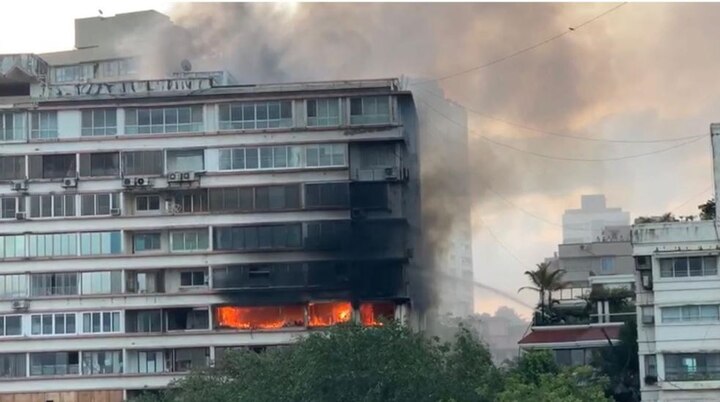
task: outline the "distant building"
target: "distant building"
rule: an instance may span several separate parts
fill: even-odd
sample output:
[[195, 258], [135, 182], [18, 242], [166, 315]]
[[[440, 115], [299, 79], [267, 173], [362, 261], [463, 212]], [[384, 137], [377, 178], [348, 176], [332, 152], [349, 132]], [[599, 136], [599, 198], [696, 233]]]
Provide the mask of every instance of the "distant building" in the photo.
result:
[[630, 217], [629, 212], [625, 212], [620, 208], [610, 208], [606, 207], [606, 200], [604, 195], [600, 194], [596, 195], [583, 195], [581, 199], [581, 209], [567, 209], [563, 215], [563, 244], [582, 243], [588, 243], [601, 240], [603, 229], [607, 226], [621, 226], [630, 224]]
[[[638, 340], [642, 401], [716, 401], [720, 399], [720, 278], [718, 266], [720, 243], [718, 221], [712, 220], [689, 222], [655, 222], [633, 225], [633, 252], [636, 262]], [[711, 140], [714, 146], [713, 160], [716, 200], [720, 195], [720, 124], [711, 124]]]

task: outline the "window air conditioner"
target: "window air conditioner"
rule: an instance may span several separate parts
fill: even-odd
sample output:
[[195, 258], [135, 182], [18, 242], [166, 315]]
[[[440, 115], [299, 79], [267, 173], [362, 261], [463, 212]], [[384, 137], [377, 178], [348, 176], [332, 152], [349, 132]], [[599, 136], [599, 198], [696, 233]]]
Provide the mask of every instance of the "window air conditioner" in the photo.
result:
[[121, 211], [120, 208], [112, 208], [111, 211], [110, 210], [112, 216], [119, 216], [121, 215]]
[[12, 309], [17, 310], [27, 310], [29, 307], [29, 301], [25, 300], [14, 300], [12, 303]]
[[62, 182], [62, 187], [65, 188], [76, 188], [78, 184], [78, 182], [77, 178], [64, 178]]
[[18, 220], [25, 220], [27, 216], [26, 217], [26, 212], [18, 212], [15, 214], [15, 218]]
[[11, 189], [14, 191], [26, 191], [28, 187], [28, 183], [27, 180], [22, 180], [20, 181], [13, 181], [11, 184]]

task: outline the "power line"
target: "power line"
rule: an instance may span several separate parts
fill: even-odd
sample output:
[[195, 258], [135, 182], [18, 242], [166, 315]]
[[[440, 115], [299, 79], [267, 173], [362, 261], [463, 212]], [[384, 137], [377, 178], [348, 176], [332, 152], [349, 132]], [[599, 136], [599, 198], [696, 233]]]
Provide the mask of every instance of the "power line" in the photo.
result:
[[670, 208], [670, 212], [674, 212], [697, 198], [697, 197], [706, 193], [713, 188], [713, 185], [709, 186], [698, 193], [693, 195], [685, 201], [682, 203], [671, 209]]
[[[621, 143], [628, 144], [640, 144], [659, 143], [683, 141], [698, 138], [705, 135], [700, 135], [672, 138], [668, 139], [646, 140], [605, 139], [603, 138], [577, 136], [541, 129], [524, 124], [497, 117], [478, 111], [460, 103], [454, 102], [468, 111], [483, 118], [500, 122], [514, 127], [533, 132], [562, 138], [593, 142]], [[425, 93], [439, 98], [444, 100], [444, 97], [425, 89], [417, 88]]]
[[420, 85], [427, 83], [442, 81], [462, 75], [489, 67], [515, 57], [551, 42], [579, 29], [595, 21], [627, 4], [627, 2], [624, 2], [611, 8], [600, 14], [573, 27], [569, 27], [568, 30], [564, 31], [534, 44], [511, 53], [501, 57], [471, 68], [454, 73], [423, 81], [415, 84]]
[[[665, 148], [638, 154], [615, 157], [603, 158], [578, 158], [557, 156], [549, 155], [533, 151], [521, 149], [511, 145], [491, 139], [478, 133], [471, 129], [467, 128], [469, 132], [474, 134], [485, 141], [495, 145], [523, 153], [546, 159], [554, 160], [578, 162], [600, 162], [617, 161], [637, 158], [662, 153], [696, 142], [704, 138], [705, 136], [699, 136], [691, 140]], [[421, 100], [420, 102], [447, 120], [461, 127], [466, 128], [466, 125], [458, 122], [449, 117], [426, 102]]]

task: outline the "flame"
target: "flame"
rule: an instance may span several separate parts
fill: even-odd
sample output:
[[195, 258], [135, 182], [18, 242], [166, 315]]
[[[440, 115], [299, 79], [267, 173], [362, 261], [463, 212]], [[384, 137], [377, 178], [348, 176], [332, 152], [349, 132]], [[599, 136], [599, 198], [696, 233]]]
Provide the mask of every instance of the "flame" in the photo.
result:
[[316, 327], [329, 326], [350, 321], [352, 314], [352, 307], [350, 302], [342, 301], [337, 302], [332, 302], [310, 303], [308, 306], [308, 319], [310, 327]]
[[304, 326], [304, 310], [303, 306], [292, 306], [254, 307], [243, 307], [227, 306], [217, 307], [215, 311], [218, 325], [222, 327], [240, 329], [275, 329], [289, 327]]
[[367, 326], [381, 326], [382, 324], [379, 319], [383, 318], [387, 320], [391, 320], [395, 318], [395, 304], [391, 302], [367, 302], [360, 305], [360, 316], [362, 325]]

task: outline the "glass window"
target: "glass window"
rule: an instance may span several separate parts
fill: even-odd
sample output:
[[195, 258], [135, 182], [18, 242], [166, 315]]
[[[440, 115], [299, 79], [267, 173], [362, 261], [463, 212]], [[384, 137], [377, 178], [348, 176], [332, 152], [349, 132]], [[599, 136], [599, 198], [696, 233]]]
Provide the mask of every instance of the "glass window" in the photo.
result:
[[349, 190], [348, 183], [322, 183], [318, 184], [305, 184], [305, 208], [332, 207], [347, 207], [349, 204]]
[[126, 332], [131, 333], [139, 333], [162, 332], [162, 311], [158, 309], [156, 310], [128, 310], [125, 312], [126, 324]]
[[215, 228], [214, 238], [216, 250], [246, 250], [269, 249], [294, 249], [302, 247], [302, 237], [301, 239], [302, 228], [301, 224], [284, 224], [279, 225], [240, 226], [232, 227], [219, 227]]
[[22, 335], [22, 316], [18, 315], [2, 315], [0, 318], [0, 336], [17, 336]]
[[85, 77], [83, 65], [77, 64], [79, 65], [59, 66], [53, 68], [55, 81], [57, 83], [78, 82], [82, 81]]
[[119, 153], [115, 152], [111, 152], [107, 153], [80, 154], [80, 177], [114, 177], [119, 176], [120, 171], [119, 166]]
[[614, 257], [602, 257], [601, 260], [601, 269], [603, 273], [610, 273], [614, 271], [615, 259]]
[[97, 194], [81, 194], [81, 216], [104, 216], [111, 215], [113, 209], [119, 208], [119, 198], [118, 193], [101, 193]]
[[123, 171], [125, 175], [162, 175], [164, 171], [164, 156], [163, 151], [135, 151], [131, 152], [125, 152], [122, 154], [123, 158]]
[[120, 312], [116, 311], [112, 312], [91, 312], [83, 313], [83, 333], [115, 333], [121, 331], [120, 324]]
[[8, 112], [4, 113], [0, 113], [0, 142], [4, 142], [24, 140], [26, 138], [25, 125], [25, 117], [24, 113], [19, 113]]
[[30, 139], [42, 139], [57, 138], [58, 136], [57, 111], [35, 111], [30, 113], [31, 119]]
[[82, 355], [82, 375], [113, 374], [122, 373], [122, 351], [84, 351]]
[[31, 163], [31, 178], [43, 178], [47, 179], [58, 178], [69, 178], [77, 176], [76, 163], [76, 154], [63, 154], [61, 155], [43, 155], [36, 158], [31, 157], [31, 161], [38, 160], [40, 161], [41, 166], [37, 166], [33, 163]]
[[9, 235], [5, 236], [0, 236], [0, 258], [11, 258], [26, 257], [26, 244], [24, 235]]
[[645, 355], [645, 375], [648, 376], [657, 376], [657, 368], [656, 355]]
[[668, 381], [692, 381], [715, 380], [720, 379], [720, 353], [685, 353], [681, 354], [664, 354], [665, 366], [665, 379]]
[[209, 245], [208, 242], [208, 229], [193, 229], [193, 230], [171, 231], [171, 251], [186, 251], [207, 250]]
[[720, 305], [685, 305], [687, 306], [665, 307], [661, 308], [663, 322], [681, 322], [704, 321], [717, 321], [720, 319], [719, 314]]
[[181, 286], [188, 287], [207, 286], [207, 270], [197, 270], [191, 271], [181, 272]]
[[321, 99], [307, 100], [307, 122], [308, 126], [336, 126], [340, 125], [340, 100], [337, 98], [331, 98], [329, 99]]
[[37, 314], [31, 315], [31, 335], [57, 335], [76, 334], [75, 313], [57, 313], [55, 314]]
[[197, 150], [167, 150], [167, 169], [169, 172], [180, 171], [184, 172], [189, 171], [204, 171], [204, 152], [201, 148]]
[[272, 210], [295, 209], [300, 208], [299, 191], [299, 185], [287, 185], [285, 186], [264, 186], [255, 188], [255, 210]]
[[202, 190], [198, 191], [177, 192], [173, 198], [172, 213], [176, 214], [187, 213], [195, 213], [208, 211], [208, 197], [207, 190]]
[[47, 352], [45, 353], [30, 353], [30, 376], [66, 375], [75, 375], [79, 374], [78, 359], [79, 355], [78, 352]]
[[76, 215], [75, 206], [75, 194], [66, 194], [54, 195], [50, 194], [48, 195], [34, 195], [30, 196], [30, 217], [61, 217], [74, 216]]
[[14, 298], [27, 296], [27, 276], [24, 274], [10, 274], [8, 275], [0, 275], [0, 298]]
[[2, 353], [0, 356], [0, 377], [4, 378], [25, 377], [27, 376], [26, 371], [26, 353]]
[[5, 219], [15, 219], [17, 211], [19, 211], [18, 206], [18, 197], [2, 197], [0, 200], [0, 218]]
[[80, 233], [80, 254], [84, 256], [87, 255], [98, 255], [121, 254], [121, 237], [119, 231], [115, 231], [111, 232], [102, 232]]
[[156, 195], [139, 195], [135, 197], [136, 212], [151, 212], [160, 210], [160, 197]]
[[171, 133], [186, 132], [201, 132], [203, 129], [203, 110], [201, 105], [193, 106], [171, 107], [165, 108], [129, 108], [125, 110], [126, 120], [126, 126], [125, 130], [127, 134]]
[[0, 156], [0, 180], [20, 180], [25, 179], [26, 175], [25, 162], [25, 156]]
[[133, 244], [135, 252], [139, 252], [155, 250], [161, 250], [161, 233], [157, 232], [152, 233], [137, 233], [133, 235]]
[[390, 115], [389, 96], [370, 96], [366, 97], [350, 98], [350, 124], [379, 124], [390, 123]]
[[310, 145], [306, 146], [306, 165], [309, 167], [321, 167], [344, 166], [346, 165], [346, 148], [345, 144], [329, 144], [325, 145]]
[[116, 109], [93, 109], [91, 110], [82, 110], [82, 119], [81, 136], [94, 136], [117, 135], [117, 113]]
[[30, 278], [31, 288], [30, 296], [45, 296], [68, 295], [77, 295], [78, 293], [77, 273], [46, 273], [42, 274], [31, 274]]
[[660, 274], [662, 278], [677, 277], [687, 277], [712, 276], [717, 275], [717, 256], [707, 256], [705, 257], [689, 257], [667, 258], [660, 260]]
[[71, 256], [77, 255], [77, 233], [58, 233], [56, 234], [35, 234], [27, 236], [28, 242], [28, 257]]
[[81, 280], [82, 294], [117, 294], [121, 292], [121, 271], [101, 271], [99, 272], [85, 272], [81, 273]]
[[272, 101], [270, 102], [254, 102], [222, 104], [219, 107], [220, 115], [219, 122], [220, 130], [240, 130], [255, 129], [278, 128], [285, 128], [292, 127], [293, 123], [292, 114], [292, 101]]

